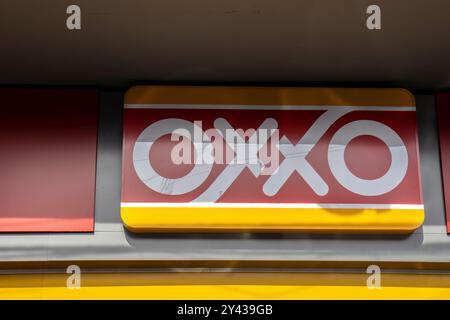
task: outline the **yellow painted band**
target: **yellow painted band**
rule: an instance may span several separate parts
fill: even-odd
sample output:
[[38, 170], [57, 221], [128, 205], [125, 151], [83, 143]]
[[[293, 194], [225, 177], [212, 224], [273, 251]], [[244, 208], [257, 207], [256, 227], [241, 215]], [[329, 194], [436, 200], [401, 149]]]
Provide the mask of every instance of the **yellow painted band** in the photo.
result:
[[392, 89], [330, 88], [307, 88], [285, 87], [225, 87], [219, 86], [215, 87], [209, 86], [133, 86], [125, 93], [125, 104], [211, 104], [215, 105], [222, 104], [253, 105], [315, 105], [378, 106], [415, 106], [414, 96], [408, 91], [404, 89]]
[[81, 287], [77, 289], [67, 289], [66, 282], [69, 275], [59, 274], [0, 275], [0, 299], [159, 299], [249, 299], [253, 300], [274, 299], [439, 299], [450, 299], [450, 274], [381, 274], [381, 289], [369, 289], [366, 284], [369, 274], [343, 273], [280, 273], [268, 272], [260, 273], [250, 272], [248, 273], [123, 273], [81, 274]]
[[249, 231], [272, 232], [282, 231], [303, 232], [319, 231], [328, 232], [333, 231], [340, 232], [344, 231], [365, 232], [375, 231], [398, 232], [409, 232], [419, 227], [424, 222], [424, 209], [333, 209], [315, 208], [311, 209], [299, 208], [215, 208], [208, 207], [192, 208], [178, 208], [156, 207], [149, 208], [135, 207], [121, 207], [121, 218], [129, 231], [138, 232], [161, 231], [159, 232], [196, 231], [210, 232], [219, 231]]

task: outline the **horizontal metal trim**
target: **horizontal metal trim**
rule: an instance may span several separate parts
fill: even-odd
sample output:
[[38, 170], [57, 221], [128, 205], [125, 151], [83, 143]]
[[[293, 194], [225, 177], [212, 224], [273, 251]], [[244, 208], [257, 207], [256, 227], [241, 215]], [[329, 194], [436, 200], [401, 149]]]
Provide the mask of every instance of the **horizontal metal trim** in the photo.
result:
[[336, 108], [358, 111], [416, 111], [416, 106], [352, 106], [330, 105], [317, 105], [319, 106], [309, 105], [244, 105], [204, 104], [125, 104], [124, 109], [194, 109], [233, 110], [328, 110]]
[[225, 203], [209, 202], [207, 203], [197, 202], [179, 203], [155, 202], [154, 203], [148, 202], [121, 202], [121, 208], [131, 208], [135, 207], [148, 208], [158, 208], [162, 207], [175, 208], [183, 208], [187, 207], [192, 208], [302, 208], [321, 209], [321, 208], [338, 209], [394, 209], [417, 210], [424, 209], [424, 205], [410, 204], [334, 204], [326, 203], [322, 204], [308, 203]]

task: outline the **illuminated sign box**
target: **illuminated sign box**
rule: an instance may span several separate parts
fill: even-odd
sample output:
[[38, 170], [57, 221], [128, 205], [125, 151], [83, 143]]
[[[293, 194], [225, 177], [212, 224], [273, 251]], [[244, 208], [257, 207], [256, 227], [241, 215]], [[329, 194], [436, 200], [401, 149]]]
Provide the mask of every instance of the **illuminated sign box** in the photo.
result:
[[128, 90], [125, 99], [121, 216], [126, 227], [133, 232], [184, 232], [189, 231], [212, 232], [232, 231], [273, 232], [408, 232], [420, 227], [424, 219], [424, 209], [421, 194], [415, 104], [413, 96], [404, 89], [259, 88], [243, 87], [201, 87], [137, 86]]

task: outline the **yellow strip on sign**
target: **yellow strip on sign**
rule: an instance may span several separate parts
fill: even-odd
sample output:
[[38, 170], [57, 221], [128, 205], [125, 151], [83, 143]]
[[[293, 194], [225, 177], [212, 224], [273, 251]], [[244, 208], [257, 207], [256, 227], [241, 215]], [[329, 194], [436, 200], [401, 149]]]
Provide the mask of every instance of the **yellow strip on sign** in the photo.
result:
[[225, 231], [233, 232], [234, 231], [275, 232], [279, 231], [306, 232], [352, 231], [357, 232], [383, 231], [390, 232], [410, 232], [422, 225], [424, 218], [424, 209], [369, 209], [365, 208], [357, 209], [335, 209], [313, 208], [309, 209], [299, 208], [246, 208], [188, 207], [182, 208], [158, 207], [147, 208], [143, 207], [121, 207], [121, 217], [127, 229], [134, 232], [147, 232], [151, 231], [168, 232], [188, 230], [204, 232]]
[[396, 300], [405, 299], [450, 299], [450, 274], [381, 274], [381, 288], [370, 288], [366, 285], [369, 274], [343, 273], [302, 273], [251, 272], [247, 273], [118, 273], [82, 274], [80, 289], [70, 289], [66, 287], [67, 274], [0, 275], [0, 299], [153, 299], [157, 300], [172, 299], [248, 299], [252, 300], [291, 299], [388, 299]]
[[125, 104], [204, 104], [217, 105], [221, 104], [254, 105], [310, 105], [319, 106], [323, 105], [350, 106], [415, 106], [415, 98], [408, 90], [396, 88], [381, 89], [377, 88], [366, 89], [344, 88], [306, 88], [284, 87], [238, 87], [206, 86], [134, 86], [125, 93]]

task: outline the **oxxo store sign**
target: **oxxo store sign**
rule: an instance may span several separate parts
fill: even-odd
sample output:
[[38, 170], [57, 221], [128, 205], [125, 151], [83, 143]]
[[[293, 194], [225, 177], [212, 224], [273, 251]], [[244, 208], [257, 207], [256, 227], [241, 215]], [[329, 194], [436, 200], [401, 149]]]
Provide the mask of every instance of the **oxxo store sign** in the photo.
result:
[[420, 184], [415, 104], [411, 94], [401, 89], [254, 88], [234, 87], [188, 87], [138, 86], [130, 89], [125, 96], [121, 217], [127, 228], [136, 232], [193, 231], [332, 232], [406, 232], [414, 230], [422, 224], [424, 215]]

